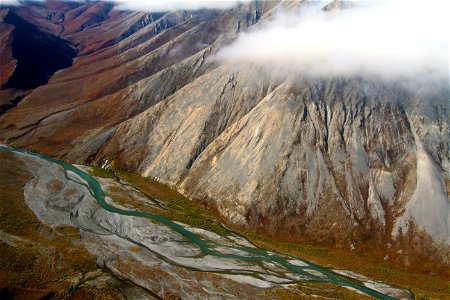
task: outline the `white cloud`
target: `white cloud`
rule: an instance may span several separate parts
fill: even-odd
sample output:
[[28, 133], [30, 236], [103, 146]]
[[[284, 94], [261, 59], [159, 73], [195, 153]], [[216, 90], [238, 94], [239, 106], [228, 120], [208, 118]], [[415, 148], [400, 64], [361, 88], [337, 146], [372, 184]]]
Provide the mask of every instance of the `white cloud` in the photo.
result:
[[20, 4], [19, 1], [20, 0], [0, 0], [0, 6], [16, 5], [19, 5]]
[[[141, 11], [158, 12], [180, 10], [188, 10], [211, 9], [230, 9], [242, 2], [251, 1], [249, 0], [166, 0], [168, 1], [160, 0], [104, 0], [117, 3], [119, 9], [126, 10]], [[0, 0], [0, 5], [17, 5], [28, 2], [41, 2], [45, 0]], [[73, 0], [71, 1], [83, 2], [83, 0]]]
[[130, 10], [148, 11], [155, 12], [167, 11], [176, 10], [196, 10], [205, 8], [208, 9], [228, 9], [233, 7], [242, 1], [234, 0], [199, 0], [195, 1], [179, 0], [170, 0], [166, 1], [162, 0], [149, 0], [145, 1], [133, 0], [114, 0], [119, 4], [119, 9]]
[[357, 75], [373, 75], [385, 78], [424, 76], [449, 76], [449, 34], [448, 1], [443, 1], [409, 1], [357, 2], [357, 8], [328, 12], [322, 12], [323, 2], [301, 7], [298, 12], [279, 11], [272, 20], [258, 30], [242, 34], [237, 41], [219, 52], [218, 58], [237, 64], [249, 62], [284, 71], [292, 71], [312, 76]]

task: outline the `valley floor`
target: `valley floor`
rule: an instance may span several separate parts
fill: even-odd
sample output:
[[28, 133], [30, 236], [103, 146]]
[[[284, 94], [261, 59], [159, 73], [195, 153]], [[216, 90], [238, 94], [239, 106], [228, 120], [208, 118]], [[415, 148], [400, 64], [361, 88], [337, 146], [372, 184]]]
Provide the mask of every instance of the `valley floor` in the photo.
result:
[[[406, 271], [369, 259], [360, 253], [351, 253], [319, 247], [281, 242], [251, 233], [239, 234], [224, 227], [206, 211], [167, 187], [134, 174], [119, 172], [114, 173], [98, 168], [71, 165], [24, 152], [12, 152], [4, 148], [0, 153], [0, 185], [1, 197], [0, 210], [1, 269], [0, 286], [2, 295], [26, 295], [28, 299], [45, 293], [52, 297], [77, 299], [106, 297], [111, 299], [160, 298], [174, 299], [178, 298], [277, 299], [301, 299], [313, 297], [347, 299], [366, 299], [370, 295], [380, 299], [413, 298], [410, 290], [389, 285], [383, 282], [399, 284], [409, 288], [417, 294], [441, 299], [450, 293], [449, 281], [428, 275], [411, 274]], [[333, 268], [351, 269], [378, 280], [373, 280], [358, 274]], [[310, 261], [319, 262], [324, 268]]]

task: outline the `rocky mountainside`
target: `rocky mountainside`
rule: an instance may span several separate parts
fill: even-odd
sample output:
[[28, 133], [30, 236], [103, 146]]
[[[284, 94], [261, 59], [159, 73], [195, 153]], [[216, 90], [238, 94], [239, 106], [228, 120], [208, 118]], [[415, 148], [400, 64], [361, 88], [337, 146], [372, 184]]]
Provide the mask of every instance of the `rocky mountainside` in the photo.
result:
[[[408, 89], [399, 84], [360, 77], [312, 79], [297, 75], [281, 77], [254, 65], [237, 66], [216, 59], [215, 54], [241, 34], [264, 25], [277, 9], [302, 9], [302, 2], [252, 1], [228, 10], [205, 10], [156, 13], [121, 11], [106, 2], [66, 3], [51, 2], [3, 9], [2, 15], [14, 14], [75, 47], [78, 53], [71, 66], [55, 73], [48, 82], [32, 90], [17, 107], [8, 111], [0, 120], [0, 139], [7, 143], [78, 163], [101, 163], [106, 156], [114, 158], [119, 168], [139, 173], [176, 187], [182, 193], [216, 211], [227, 223], [275, 235], [282, 234], [286, 239], [312, 241], [344, 248], [377, 251], [386, 259], [398, 260], [411, 266], [420, 264], [423, 259], [449, 263], [450, 223], [448, 140], [448, 88], [441, 90]], [[13, 25], [3, 18], [1, 38], [7, 40]], [[17, 71], [8, 71], [5, 76], [11, 79]], [[12, 54], [2, 49], [2, 58]]]

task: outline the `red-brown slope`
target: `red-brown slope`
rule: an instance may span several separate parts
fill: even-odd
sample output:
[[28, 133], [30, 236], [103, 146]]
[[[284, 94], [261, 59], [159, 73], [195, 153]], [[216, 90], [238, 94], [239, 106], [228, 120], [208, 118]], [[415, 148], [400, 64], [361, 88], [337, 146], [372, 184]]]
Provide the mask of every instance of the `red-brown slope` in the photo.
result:
[[10, 34], [12, 55], [17, 61], [17, 65], [14, 72], [2, 86], [2, 88], [14, 88], [23, 90], [32, 89], [46, 83], [53, 73], [72, 64], [72, 59], [77, 52], [70, 46], [69, 42], [43, 30], [28, 22], [16, 14], [10, 9], [4, 17], [3, 22], [14, 27]]
[[[68, 15], [68, 19], [63, 21], [64, 31], [64, 35], [65, 35], [81, 31], [90, 26], [98, 24], [105, 20], [113, 7], [113, 4], [110, 2], [89, 2], [78, 9], [69, 11], [66, 15]], [[82, 11], [79, 15], [78, 13], [81, 8]]]
[[17, 62], [12, 55], [12, 49], [11, 45], [12, 41], [11, 37], [11, 33], [15, 27], [13, 25], [3, 22], [4, 17], [5, 17], [9, 10], [7, 9], [1, 9], [0, 12], [0, 86], [6, 83], [14, 71], [16, 66]]
[[[55, 155], [61, 156], [71, 150], [73, 140], [83, 135], [89, 135], [97, 130], [104, 132], [166, 98], [214, 66], [208, 59], [209, 53], [218, 49], [219, 45], [235, 37], [238, 29], [235, 24], [247, 22], [253, 8], [248, 6], [239, 8], [228, 14], [216, 11], [186, 12], [164, 14], [134, 33], [124, 30], [135, 24], [143, 26], [138, 20], [145, 15], [138, 13], [118, 14], [114, 17], [104, 21], [101, 26], [91, 27], [76, 34], [86, 40], [93, 37], [99, 40], [107, 40], [111, 36], [111, 31], [116, 30], [124, 36], [130, 35], [114, 45], [76, 59], [73, 66], [56, 73], [47, 85], [35, 89], [18, 108], [9, 112], [1, 122], [2, 137], [10, 141], [18, 138], [17, 144]], [[147, 14], [146, 19], [150, 20], [156, 16]]]
[[[148, 24], [141, 20], [145, 13], [115, 12], [110, 13], [113, 4], [101, 2], [79, 2], [49, 1], [42, 3], [35, 3], [10, 7], [1, 9], [0, 36], [1, 43], [0, 68], [1, 72], [0, 93], [0, 114], [15, 106], [29, 91], [48, 82], [49, 78], [57, 71], [69, 67], [72, 63], [72, 58], [76, 55], [75, 48], [71, 45], [76, 45], [80, 50], [101, 48], [105, 44], [113, 45], [132, 33], [130, 26], [136, 31]], [[80, 34], [69, 40], [70, 35], [65, 31], [74, 32], [82, 30]]]

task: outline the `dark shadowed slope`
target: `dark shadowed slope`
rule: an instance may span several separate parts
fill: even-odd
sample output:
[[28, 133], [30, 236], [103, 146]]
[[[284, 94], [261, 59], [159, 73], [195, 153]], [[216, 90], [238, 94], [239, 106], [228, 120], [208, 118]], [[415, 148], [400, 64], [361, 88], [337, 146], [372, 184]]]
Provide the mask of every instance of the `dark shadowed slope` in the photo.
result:
[[37, 27], [16, 15], [13, 11], [9, 10], [4, 18], [4, 22], [14, 27], [11, 33], [11, 42], [12, 56], [17, 62], [14, 72], [7, 82], [1, 86], [2, 89], [13, 88], [23, 90], [33, 89], [48, 82], [49, 78], [58, 70], [69, 67], [72, 63], [72, 58], [76, 55], [76, 50], [65, 40], [46, 32], [42, 31]]

